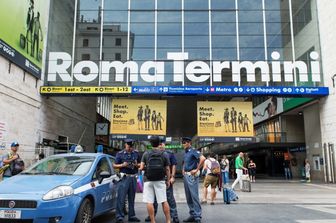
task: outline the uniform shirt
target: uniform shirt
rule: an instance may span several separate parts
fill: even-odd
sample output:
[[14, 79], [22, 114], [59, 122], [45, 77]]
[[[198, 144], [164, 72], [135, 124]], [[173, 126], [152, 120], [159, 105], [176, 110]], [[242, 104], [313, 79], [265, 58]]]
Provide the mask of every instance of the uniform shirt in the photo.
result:
[[121, 164], [125, 162], [129, 163], [130, 164], [126, 167], [119, 168], [121, 173], [130, 174], [136, 174], [138, 171], [138, 169], [135, 164], [138, 163], [140, 163], [140, 157], [138, 152], [136, 151], [127, 152], [124, 150], [119, 152], [118, 152], [116, 156], [115, 164]]
[[184, 165], [184, 171], [188, 172], [194, 169], [197, 169], [198, 164], [200, 160], [201, 153], [193, 148], [191, 147], [187, 149], [184, 155], [184, 161], [183, 159]]
[[168, 155], [170, 163], [170, 166], [177, 165], [177, 161], [175, 156], [173, 152], [168, 150], [165, 150], [165, 153]]
[[173, 152], [168, 150], [165, 150], [165, 152], [167, 155], [169, 159], [170, 165], [170, 173], [172, 173], [172, 166], [177, 165], [177, 161], [175, 156]]

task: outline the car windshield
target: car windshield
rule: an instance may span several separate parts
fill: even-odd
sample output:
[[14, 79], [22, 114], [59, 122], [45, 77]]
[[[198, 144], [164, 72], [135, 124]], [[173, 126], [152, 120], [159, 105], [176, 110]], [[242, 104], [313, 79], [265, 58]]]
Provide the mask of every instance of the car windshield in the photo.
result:
[[33, 175], [75, 175], [79, 176], [84, 175], [88, 172], [95, 158], [94, 157], [82, 156], [67, 156], [65, 157], [51, 157], [44, 160], [43, 160], [30, 168], [24, 171], [22, 174]]

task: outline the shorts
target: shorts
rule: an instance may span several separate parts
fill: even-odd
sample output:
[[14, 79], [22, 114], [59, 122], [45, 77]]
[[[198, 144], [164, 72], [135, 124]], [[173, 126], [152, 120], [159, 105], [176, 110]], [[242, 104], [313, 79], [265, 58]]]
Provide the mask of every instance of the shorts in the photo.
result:
[[207, 188], [210, 184], [211, 186], [211, 188], [216, 188], [218, 182], [218, 178], [219, 177], [215, 176], [209, 174], [207, 175], [206, 176], [204, 182], [204, 187], [206, 187]]
[[165, 181], [149, 181], [144, 183], [143, 196], [143, 202], [146, 203], [154, 203], [155, 198], [156, 196], [157, 202], [159, 204], [167, 201], [166, 189], [166, 185]]

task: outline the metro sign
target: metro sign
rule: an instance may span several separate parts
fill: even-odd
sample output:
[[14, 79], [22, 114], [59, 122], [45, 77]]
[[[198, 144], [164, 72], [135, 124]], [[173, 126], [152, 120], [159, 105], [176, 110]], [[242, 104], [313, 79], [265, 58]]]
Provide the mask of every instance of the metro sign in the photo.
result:
[[[167, 59], [173, 61], [173, 81], [183, 83], [186, 76], [190, 82], [201, 83], [208, 81], [212, 78], [212, 82], [222, 83], [222, 70], [227, 69], [232, 71], [232, 82], [241, 83], [241, 70], [246, 69], [247, 82], [256, 82], [256, 69], [260, 69], [261, 79], [262, 82], [295, 82], [294, 71], [297, 70], [300, 82], [308, 82], [308, 67], [306, 63], [302, 61], [279, 61], [281, 54], [275, 51], [271, 54], [272, 62], [262, 61], [213, 61], [209, 64], [203, 61], [192, 61], [186, 64], [185, 62], [189, 57], [188, 52], [167, 52]], [[52, 82], [56, 82], [57, 76], [64, 82], [70, 82], [76, 80], [82, 82], [90, 82], [99, 78], [99, 67], [101, 70], [101, 82], [108, 82], [110, 78], [110, 69], [115, 68], [115, 82], [125, 82], [125, 70], [129, 70], [129, 81], [133, 83], [140, 82], [139, 76], [143, 82], [152, 83], [156, 83], [165, 82], [165, 61], [146, 61], [139, 67], [138, 63], [134, 61], [128, 61], [124, 62], [118, 61], [101, 61], [98, 66], [94, 61], [81, 61], [74, 65], [72, 77], [68, 70], [71, 66], [72, 56], [65, 52], [51, 52], [49, 55], [49, 63], [47, 81]], [[320, 82], [321, 78], [319, 56], [318, 52], [310, 52], [310, 58], [311, 60], [310, 65], [313, 82]], [[284, 71], [284, 80], [282, 80], [281, 73], [281, 63]], [[88, 74], [83, 74], [83, 68], [91, 70]], [[151, 69], [155, 71], [154, 74], [150, 74]]]

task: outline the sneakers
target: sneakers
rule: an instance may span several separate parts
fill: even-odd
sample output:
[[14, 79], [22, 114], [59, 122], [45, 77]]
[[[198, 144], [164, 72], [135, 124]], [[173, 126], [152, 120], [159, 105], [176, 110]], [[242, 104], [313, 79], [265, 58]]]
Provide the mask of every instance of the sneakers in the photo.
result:
[[123, 220], [121, 219], [119, 219], [115, 222], [118, 223], [123, 223]]
[[179, 219], [178, 218], [174, 218], [172, 222], [175, 223], [179, 223]]
[[182, 221], [185, 222], [195, 222], [195, 221], [194, 217], [190, 216], [186, 219]]
[[151, 221], [150, 216], [148, 216], [145, 218], [145, 222], [150, 222]]
[[206, 200], [202, 200], [201, 203], [202, 204], [206, 204], [208, 202]]
[[215, 203], [213, 201], [209, 204], [211, 205], [214, 205]]
[[128, 221], [129, 222], [141, 222], [141, 220], [134, 216], [134, 217], [129, 218]]
[[195, 219], [195, 221], [193, 222], [197, 223], [201, 223], [201, 220], [199, 219]]

